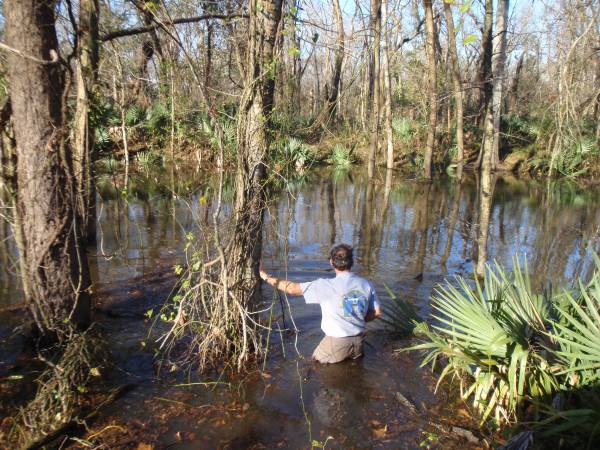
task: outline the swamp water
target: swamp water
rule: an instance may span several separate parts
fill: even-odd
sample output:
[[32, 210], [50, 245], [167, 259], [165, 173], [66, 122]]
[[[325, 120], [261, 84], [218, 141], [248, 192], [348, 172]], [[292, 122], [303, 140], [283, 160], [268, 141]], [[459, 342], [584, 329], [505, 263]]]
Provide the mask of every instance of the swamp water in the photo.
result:
[[[112, 448], [176, 448], [180, 449], [243, 448], [283, 448], [304, 449], [325, 444], [327, 448], [485, 448], [485, 435], [480, 434], [467, 406], [443, 389], [434, 394], [436, 380], [429, 368], [419, 368], [419, 355], [394, 351], [412, 344], [383, 330], [381, 323], [369, 323], [364, 359], [330, 366], [312, 365], [309, 357], [321, 338], [319, 308], [296, 297], [275, 305], [276, 323], [265, 368], [235, 379], [180, 374], [163, 367], [159, 379], [151, 341], [144, 345], [151, 323], [143, 316], [148, 309], [162, 305], [176, 280], [172, 266], [181, 261], [187, 233], [210, 221], [216, 184], [205, 174], [164, 173], [133, 176], [125, 201], [108, 176], [99, 182], [99, 244], [89, 254], [98, 297], [96, 319], [106, 338], [115, 365], [104, 373], [114, 384], [130, 384], [134, 387], [89, 423], [89, 431], [84, 437], [91, 443]], [[331, 276], [326, 254], [333, 243], [350, 242], [356, 249], [356, 272], [373, 280], [383, 304], [390, 301], [387, 289], [414, 305], [422, 316], [430, 314], [429, 297], [435, 285], [452, 275], [470, 276], [476, 256], [479, 209], [476, 180], [466, 180], [459, 188], [449, 180], [425, 184], [382, 173], [375, 183], [368, 183], [363, 173], [320, 170], [295, 179], [272, 201], [264, 232], [264, 268], [299, 281]], [[539, 184], [508, 178], [496, 180], [490, 225], [489, 256], [510, 267], [514, 253], [527, 258], [534, 285], [561, 284], [577, 275], [588, 276], [593, 269], [591, 250], [599, 251], [600, 212], [597, 191], [564, 184]], [[0, 279], [0, 386], [20, 381], [6, 381], [18, 368], [19, 343], [11, 331], [21, 320], [13, 266], [15, 257], [8, 239], [0, 249], [1, 272]], [[230, 212], [231, 186], [225, 188], [224, 222]], [[73, 449], [81, 445], [71, 441]]]

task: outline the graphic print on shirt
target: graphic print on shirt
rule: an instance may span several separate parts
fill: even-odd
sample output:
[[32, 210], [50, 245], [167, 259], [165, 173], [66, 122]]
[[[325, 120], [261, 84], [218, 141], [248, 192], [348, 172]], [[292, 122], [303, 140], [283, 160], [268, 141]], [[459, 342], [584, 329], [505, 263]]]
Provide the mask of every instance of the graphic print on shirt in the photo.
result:
[[368, 300], [363, 293], [357, 290], [351, 290], [344, 295], [342, 299], [342, 303], [343, 313], [344, 317], [353, 317], [359, 320], [364, 320], [365, 315], [367, 314], [368, 304]]

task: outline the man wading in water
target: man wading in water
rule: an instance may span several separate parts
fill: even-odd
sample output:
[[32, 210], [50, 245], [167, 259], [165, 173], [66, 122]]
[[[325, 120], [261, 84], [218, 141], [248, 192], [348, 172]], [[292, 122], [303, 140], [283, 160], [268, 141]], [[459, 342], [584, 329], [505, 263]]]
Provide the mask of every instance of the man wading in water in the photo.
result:
[[298, 283], [269, 276], [265, 271], [261, 270], [260, 275], [265, 282], [289, 295], [304, 297], [307, 304], [320, 304], [322, 312], [322, 318], [321, 327], [326, 335], [315, 350], [312, 357], [320, 363], [336, 363], [350, 358], [355, 359], [361, 357], [363, 353], [363, 347], [365, 323], [379, 317], [381, 313], [379, 304], [375, 290], [369, 281], [356, 275], [350, 271], [353, 264], [352, 246], [344, 244], [334, 246], [330, 253], [330, 263], [336, 274], [335, 278], [326, 279], [322, 278], [307, 283]]

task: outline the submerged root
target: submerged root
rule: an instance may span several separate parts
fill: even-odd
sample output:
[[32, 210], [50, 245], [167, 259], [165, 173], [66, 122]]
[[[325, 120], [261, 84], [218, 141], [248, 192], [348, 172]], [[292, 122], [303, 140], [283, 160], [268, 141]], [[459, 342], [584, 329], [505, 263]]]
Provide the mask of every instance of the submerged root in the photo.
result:
[[20, 410], [12, 433], [8, 438], [13, 448], [34, 448], [40, 446], [58, 431], [76, 419], [82, 402], [82, 397], [86, 392], [92, 378], [100, 375], [97, 366], [100, 356], [99, 348], [101, 347], [95, 338], [89, 332], [75, 332], [62, 344], [55, 346], [50, 355], [46, 351], [38, 357], [48, 366], [37, 380], [38, 387], [34, 398]]

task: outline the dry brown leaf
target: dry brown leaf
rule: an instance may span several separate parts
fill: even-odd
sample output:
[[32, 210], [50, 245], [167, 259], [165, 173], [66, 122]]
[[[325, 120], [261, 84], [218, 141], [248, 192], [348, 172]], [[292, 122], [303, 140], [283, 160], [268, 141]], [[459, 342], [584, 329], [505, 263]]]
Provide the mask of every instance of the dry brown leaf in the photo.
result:
[[136, 448], [136, 450], [154, 450], [154, 446], [151, 444], [140, 442]]

